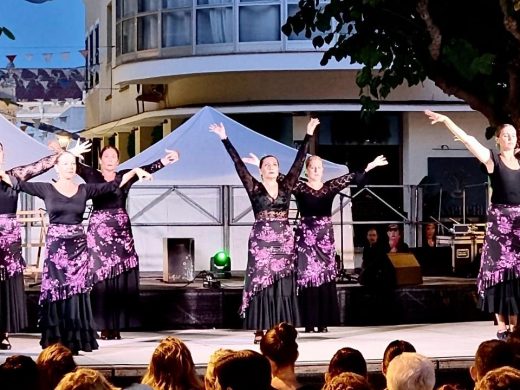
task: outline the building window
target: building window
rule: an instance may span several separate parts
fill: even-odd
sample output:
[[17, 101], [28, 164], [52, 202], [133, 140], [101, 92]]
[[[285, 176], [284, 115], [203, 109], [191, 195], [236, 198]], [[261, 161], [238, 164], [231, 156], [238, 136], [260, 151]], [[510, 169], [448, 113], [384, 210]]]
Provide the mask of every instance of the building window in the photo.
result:
[[135, 23], [134, 19], [130, 19], [122, 22], [122, 40], [121, 44], [122, 46], [121, 50], [122, 54], [129, 53], [135, 51]]
[[221, 7], [219, 8], [205, 8], [197, 10], [197, 44], [212, 44], [233, 43], [233, 11], [232, 7]]
[[256, 5], [240, 6], [239, 11], [239, 42], [245, 42], [272, 41], [280, 41], [280, 28], [281, 24], [280, 19], [280, 4], [274, 5]]
[[191, 24], [192, 14], [191, 9], [182, 9], [176, 11], [162, 13], [162, 46], [165, 47], [186, 46], [192, 44], [192, 33]]
[[158, 21], [158, 14], [152, 14], [150, 15], [142, 16], [137, 18], [137, 51], [143, 50], [154, 49], [159, 47]]

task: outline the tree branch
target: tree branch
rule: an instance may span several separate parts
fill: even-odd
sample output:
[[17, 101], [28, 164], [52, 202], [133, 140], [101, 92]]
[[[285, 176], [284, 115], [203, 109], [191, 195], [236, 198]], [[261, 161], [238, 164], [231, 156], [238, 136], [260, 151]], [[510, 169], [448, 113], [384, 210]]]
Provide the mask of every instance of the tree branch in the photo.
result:
[[509, 1], [505, 0], [500, 0], [500, 7], [504, 16], [504, 26], [507, 31], [518, 41], [520, 41], [520, 32], [518, 28], [518, 24], [514, 18], [509, 15], [508, 10], [508, 5]]
[[433, 22], [430, 14], [428, 10], [429, 0], [420, 0], [417, 5], [417, 11], [419, 15], [426, 25], [426, 27], [431, 39], [431, 43], [429, 46], [429, 51], [431, 56], [434, 60], [438, 60], [440, 55], [442, 39], [442, 35], [439, 29]]

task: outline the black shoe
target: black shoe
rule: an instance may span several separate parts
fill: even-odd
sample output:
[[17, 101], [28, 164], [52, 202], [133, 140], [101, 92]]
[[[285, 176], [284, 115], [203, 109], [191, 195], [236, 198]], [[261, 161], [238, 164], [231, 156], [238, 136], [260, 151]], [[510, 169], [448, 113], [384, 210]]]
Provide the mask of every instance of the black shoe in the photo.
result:
[[305, 331], [303, 332], [308, 333], [315, 333], [315, 331], [314, 327], [305, 327]]
[[0, 350], [9, 350], [11, 349], [11, 345], [9, 341], [9, 338], [7, 333], [3, 333], [5, 334], [0, 335], [1, 338], [0, 343]]
[[505, 331], [498, 331], [497, 334], [497, 339], [502, 340], [507, 340], [507, 339], [509, 335], [509, 331], [507, 330], [503, 330]]
[[257, 330], [254, 335], [255, 335], [254, 340], [254, 344], [259, 344], [261, 341], [264, 335], [264, 334], [263, 330]]
[[328, 328], [326, 327], [318, 327], [318, 333], [326, 333], [328, 332]]
[[116, 340], [121, 340], [121, 337], [120, 332], [121, 331], [115, 330], [111, 332], [111, 339]]
[[101, 332], [101, 334], [100, 339], [105, 340], [110, 340], [111, 338], [111, 331], [107, 330], [108, 329], [103, 329]]

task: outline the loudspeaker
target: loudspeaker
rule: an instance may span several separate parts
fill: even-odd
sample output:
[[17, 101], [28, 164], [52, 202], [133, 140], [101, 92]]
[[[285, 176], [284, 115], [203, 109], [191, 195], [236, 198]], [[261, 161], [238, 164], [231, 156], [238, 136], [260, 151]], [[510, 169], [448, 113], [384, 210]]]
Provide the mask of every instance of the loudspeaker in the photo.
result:
[[422, 284], [423, 282], [420, 265], [415, 257], [412, 253], [389, 253], [388, 257], [395, 271], [395, 278], [397, 286], [406, 285], [413, 285]]
[[163, 238], [163, 282], [191, 282], [194, 278], [194, 238]]

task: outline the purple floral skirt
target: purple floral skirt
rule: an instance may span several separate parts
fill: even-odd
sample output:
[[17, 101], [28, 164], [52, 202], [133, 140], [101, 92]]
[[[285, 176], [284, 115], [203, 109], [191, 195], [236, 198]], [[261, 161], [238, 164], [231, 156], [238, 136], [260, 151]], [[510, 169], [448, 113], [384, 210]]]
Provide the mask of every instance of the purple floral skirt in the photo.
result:
[[[293, 230], [287, 219], [271, 219], [269, 220], [258, 220], [254, 223], [249, 239], [248, 262], [247, 266], [240, 314], [246, 319], [246, 327], [254, 329], [266, 329], [267, 325], [274, 325], [279, 322], [284, 321], [294, 322], [290, 318], [297, 316], [297, 298], [295, 294], [294, 274], [295, 270], [294, 239]], [[279, 300], [272, 293], [264, 294], [269, 287], [280, 284], [278, 282], [285, 278], [292, 283], [292, 287], [285, 285], [282, 294], [280, 289], [276, 289], [286, 298]], [[257, 324], [252, 323], [246, 318], [254, 314], [247, 308], [253, 306], [262, 312], [255, 313], [254, 317], [259, 319]], [[263, 302], [260, 306], [252, 303], [256, 298], [265, 295]]]
[[21, 243], [21, 230], [15, 214], [0, 214], [0, 333], [8, 332], [15, 333], [20, 331], [28, 325], [23, 271], [25, 264], [22, 256]]
[[[512, 314], [518, 314], [518, 307], [520, 307], [520, 291], [518, 287], [520, 276], [520, 206], [491, 204], [488, 210], [486, 234], [482, 251], [480, 272], [476, 281], [482, 309], [488, 311], [507, 315]], [[507, 305], [499, 302], [509, 302]]]
[[138, 258], [135, 248], [129, 216], [123, 208], [115, 209], [95, 210], [91, 214], [87, 231], [87, 238], [89, 254], [93, 263], [93, 284], [116, 277], [138, 266]]
[[16, 214], [0, 214], [0, 281], [5, 280], [23, 272], [25, 265], [22, 255], [21, 238], [21, 232], [20, 225], [16, 218]]
[[46, 257], [44, 262], [40, 298], [40, 305], [44, 302], [53, 302], [67, 299], [74, 295], [88, 293], [92, 285], [90, 273], [91, 267], [87, 250], [86, 236], [81, 225], [51, 224], [48, 229], [46, 244]]
[[335, 261], [336, 250], [334, 239], [333, 225], [330, 217], [305, 217], [301, 219], [301, 223], [296, 232], [297, 277], [298, 287], [318, 287], [323, 284], [334, 281], [337, 275], [337, 269]]

